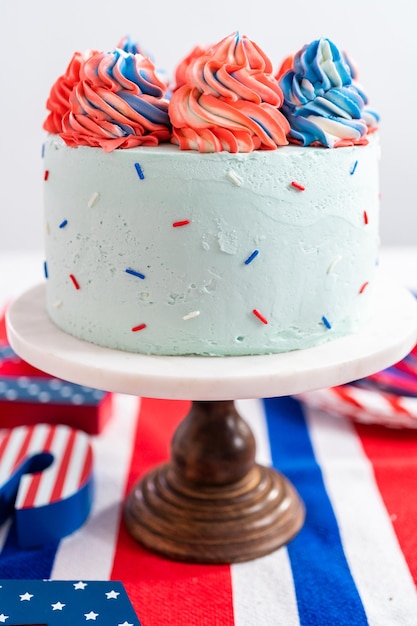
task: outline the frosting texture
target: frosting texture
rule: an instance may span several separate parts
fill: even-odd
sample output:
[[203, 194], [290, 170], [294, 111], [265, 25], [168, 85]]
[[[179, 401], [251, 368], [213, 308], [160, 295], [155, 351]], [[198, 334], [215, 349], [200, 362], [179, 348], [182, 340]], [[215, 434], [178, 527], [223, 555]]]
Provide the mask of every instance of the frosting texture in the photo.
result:
[[199, 46], [195, 46], [190, 52], [177, 66], [175, 70], [175, 88], [178, 88], [183, 85], [187, 84], [187, 79], [186, 75], [188, 67], [198, 58], [206, 54], [207, 50]]
[[320, 145], [332, 147], [367, 143], [366, 135], [377, 122], [377, 115], [365, 109], [367, 99], [363, 91], [353, 79], [351, 69], [345, 57], [329, 39], [319, 39], [305, 46], [293, 56], [285, 60], [278, 74], [278, 79], [284, 95], [282, 110], [291, 125], [290, 140], [303, 145]]
[[358, 71], [356, 66], [353, 61], [346, 52], [342, 52], [344, 60], [349, 67], [352, 77], [352, 82], [358, 91], [363, 100], [365, 105], [362, 111], [362, 116], [366, 123], [368, 127], [369, 133], [377, 129], [380, 120], [380, 116], [375, 110], [368, 106], [368, 98], [363, 88], [358, 79]]
[[120, 39], [116, 47], [117, 48], [123, 50], [128, 53], [135, 54], [140, 54], [146, 57], [152, 58], [150, 54], [146, 50], [140, 46], [138, 42], [133, 40], [129, 35], [126, 35]]
[[178, 144], [182, 150], [193, 149], [202, 152], [250, 152], [257, 149], [272, 149], [288, 143], [286, 136], [289, 131], [288, 122], [279, 110], [282, 103], [282, 92], [272, 73], [272, 63], [257, 45], [244, 36], [234, 33], [206, 51], [195, 48], [177, 72], [177, 87], [172, 96], [169, 106], [169, 113], [173, 128], [173, 142]]
[[50, 133], [59, 134], [62, 132], [62, 119], [70, 110], [70, 94], [80, 80], [80, 71], [83, 64], [95, 51], [88, 51], [83, 54], [79, 52], [75, 52], [64, 74], [57, 79], [52, 87], [46, 104], [47, 108], [50, 112], [44, 123], [43, 128]]
[[168, 86], [157, 73], [151, 60], [138, 53], [117, 49], [112, 52], [94, 52], [83, 55], [76, 53], [69, 65], [65, 74], [58, 79], [52, 88], [47, 104], [50, 113], [44, 125], [45, 130], [60, 135], [69, 146], [85, 146], [102, 147], [106, 152], [118, 148], [128, 148], [143, 145], [156, 145], [161, 141], [168, 141], [171, 135], [168, 113], [168, 101], [165, 97]]
[[167, 143], [156, 147], [141, 147], [110, 153], [82, 146], [74, 151], [58, 137], [50, 135], [45, 143], [44, 168], [51, 173], [44, 186], [46, 232], [47, 304], [49, 315], [60, 328], [87, 341], [128, 351], [157, 354], [237, 355], [274, 353], [310, 347], [356, 330], [371, 313], [378, 244], [379, 201], [378, 194], [378, 133], [373, 133], [368, 144], [329, 151], [320, 147], [284, 146], [276, 150], [231, 154], [227, 152], [202, 154]]
[[65, 72], [53, 85], [47, 101], [48, 115], [43, 128], [53, 134], [57, 134], [71, 147], [81, 146], [101, 147], [106, 153], [115, 149], [157, 145], [162, 142], [174, 142], [184, 151], [246, 153], [256, 150], [273, 150], [290, 142], [303, 145], [335, 147], [368, 143], [367, 135], [377, 129], [380, 116], [369, 106], [367, 96], [357, 78], [356, 68], [345, 52], [341, 52], [329, 39], [317, 39], [284, 60], [275, 77], [270, 59], [254, 42], [236, 32], [209, 47], [195, 46], [177, 66], [171, 86], [165, 72], [156, 68], [150, 56], [128, 36], [123, 37], [115, 50], [108, 52], [93, 50], [74, 54]]

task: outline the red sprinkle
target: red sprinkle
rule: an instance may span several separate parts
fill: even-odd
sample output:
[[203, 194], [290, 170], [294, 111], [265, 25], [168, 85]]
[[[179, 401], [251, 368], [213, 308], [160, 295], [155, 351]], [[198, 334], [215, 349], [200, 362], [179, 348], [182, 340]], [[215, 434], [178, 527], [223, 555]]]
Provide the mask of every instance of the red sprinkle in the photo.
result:
[[368, 216], [366, 211], [364, 211], [363, 214], [364, 222], [366, 226], [368, 223]]
[[45, 170], [44, 173], [44, 180], [47, 181], [49, 176], [49, 170]]
[[264, 324], [268, 324], [268, 320], [256, 309], [253, 309], [252, 313]]
[[368, 286], [369, 282], [370, 281], [368, 281], [364, 283], [361, 287], [359, 291], [359, 294], [362, 294], [367, 286]]
[[172, 226], [175, 227], [179, 227], [187, 225], [190, 223], [190, 220], [181, 220], [183, 221], [178, 221], [173, 223]]
[[144, 323], [141, 324], [132, 328], [132, 332], [136, 332], [144, 329], [148, 326]]
[[80, 289], [79, 283], [78, 282], [73, 274], [70, 274], [69, 277], [71, 280], [75, 288], [78, 290]]
[[299, 183], [295, 181], [292, 181], [291, 184], [293, 187], [301, 191], [304, 191], [305, 189], [305, 187]]

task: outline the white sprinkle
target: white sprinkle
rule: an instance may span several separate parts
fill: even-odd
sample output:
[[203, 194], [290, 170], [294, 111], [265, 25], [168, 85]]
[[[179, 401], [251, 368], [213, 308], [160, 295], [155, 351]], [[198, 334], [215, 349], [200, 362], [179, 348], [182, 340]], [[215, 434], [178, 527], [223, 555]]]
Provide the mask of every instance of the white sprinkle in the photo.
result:
[[58, 300], [54, 302], [53, 305], [54, 308], [59, 308], [61, 307], [63, 303], [62, 304], [62, 300]]
[[336, 265], [341, 261], [342, 257], [343, 256], [338, 255], [332, 262], [329, 266], [327, 270], [327, 274], [328, 274], [332, 273]]
[[46, 233], [49, 237], [50, 233], [50, 226], [49, 222], [46, 222], [45, 226], [46, 230]]
[[88, 208], [90, 208], [94, 205], [97, 200], [99, 196], [99, 194], [98, 192], [94, 192], [91, 196], [88, 202]]
[[227, 173], [227, 176], [232, 183], [239, 187], [243, 184], [243, 179], [239, 176], [233, 170], [229, 170]]
[[183, 320], [188, 320], [196, 317], [200, 315], [200, 311], [193, 311], [188, 314], [184, 316], [183, 315]]

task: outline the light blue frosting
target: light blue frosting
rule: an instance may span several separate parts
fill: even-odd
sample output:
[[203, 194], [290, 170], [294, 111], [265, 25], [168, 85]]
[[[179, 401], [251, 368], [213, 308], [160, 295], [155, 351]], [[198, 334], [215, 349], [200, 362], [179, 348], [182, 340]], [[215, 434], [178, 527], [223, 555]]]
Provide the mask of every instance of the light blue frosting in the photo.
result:
[[[45, 198], [47, 281], [47, 309], [54, 323], [66, 332], [87, 341], [117, 349], [152, 354], [244, 355], [274, 353], [302, 349], [354, 332], [372, 312], [372, 292], [378, 241], [379, 198], [378, 173], [379, 146], [377, 132], [366, 146], [329, 150], [320, 147], [282, 146], [275, 150], [258, 150], [251, 153], [204, 153], [180, 149], [172, 144], [107, 152], [89, 147], [70, 148], [58, 137], [51, 135], [46, 139], [44, 168], [52, 173], [44, 187]], [[74, 288], [71, 275], [77, 279], [80, 289]]]

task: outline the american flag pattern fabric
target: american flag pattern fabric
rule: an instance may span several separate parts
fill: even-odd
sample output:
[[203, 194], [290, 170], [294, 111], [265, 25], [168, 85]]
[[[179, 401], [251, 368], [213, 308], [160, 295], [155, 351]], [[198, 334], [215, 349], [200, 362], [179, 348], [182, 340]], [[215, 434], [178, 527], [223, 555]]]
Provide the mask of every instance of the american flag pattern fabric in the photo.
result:
[[411, 352], [403, 359], [394, 365], [360, 380], [355, 383], [368, 388], [373, 388], [393, 393], [400, 395], [417, 397], [417, 346], [415, 346]]
[[89, 622], [102, 626], [141, 626], [130, 601], [121, 582], [89, 581], [0, 580], [0, 623], [12, 626], [80, 626]]
[[297, 398], [307, 405], [321, 411], [343, 416], [363, 423], [383, 425], [394, 428], [417, 428], [417, 345], [411, 352], [402, 360], [390, 367], [362, 379], [343, 385], [321, 389], [299, 394]]
[[296, 397], [237, 401], [237, 408], [251, 426], [256, 438], [258, 460], [282, 471], [297, 488], [306, 506], [306, 522], [297, 537], [285, 547], [257, 560], [231, 565], [197, 565], [170, 561], [143, 548], [129, 536], [123, 523], [123, 498], [139, 476], [167, 458], [173, 431], [190, 406], [188, 402], [137, 398], [115, 394], [114, 415], [103, 433], [91, 438], [95, 457], [96, 495], [89, 519], [78, 531], [58, 542], [52, 542], [35, 549], [22, 549], [17, 546], [15, 527], [10, 520], [0, 527], [0, 579], [29, 579], [122, 581], [142, 626], [412, 626], [417, 623], [417, 500], [415, 496], [417, 481], [417, 431], [413, 429], [389, 429], [382, 426], [361, 424], [346, 418], [322, 412], [299, 402]]

